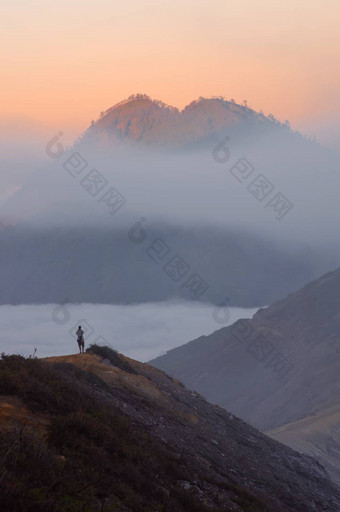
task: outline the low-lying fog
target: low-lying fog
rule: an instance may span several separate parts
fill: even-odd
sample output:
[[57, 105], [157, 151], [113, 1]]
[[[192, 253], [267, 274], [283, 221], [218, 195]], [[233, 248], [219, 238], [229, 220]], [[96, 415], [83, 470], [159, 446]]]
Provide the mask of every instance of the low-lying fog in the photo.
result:
[[209, 304], [185, 301], [179, 302], [150, 303], [125, 306], [106, 304], [76, 304], [58, 305], [54, 304], [7, 306], [0, 306], [0, 323], [2, 330], [0, 345], [0, 352], [20, 354], [26, 356], [32, 355], [36, 347], [38, 357], [78, 353], [75, 332], [79, 324], [85, 330], [85, 342], [87, 346], [92, 343], [106, 344], [132, 358], [142, 361], [147, 361], [158, 356], [163, 352], [228, 325], [240, 318], [250, 318], [256, 313], [257, 308], [217, 308]]

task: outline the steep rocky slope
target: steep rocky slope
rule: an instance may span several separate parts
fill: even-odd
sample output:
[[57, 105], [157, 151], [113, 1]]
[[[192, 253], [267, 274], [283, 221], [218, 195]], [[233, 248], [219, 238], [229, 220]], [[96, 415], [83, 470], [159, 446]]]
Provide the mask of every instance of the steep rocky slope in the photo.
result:
[[186, 390], [183, 386], [155, 368], [123, 357], [107, 349], [96, 349], [106, 358], [92, 354], [49, 358], [45, 360], [25, 359], [18, 356], [4, 356], [0, 362], [0, 455], [2, 463], [0, 473], [0, 509], [6, 511], [81, 511], [186, 511], [203, 512], [214, 511], [283, 512], [336, 511], [340, 509], [340, 490], [330, 483], [323, 468], [310, 458], [301, 455], [262, 434], [219, 407], [211, 405], [196, 393]]

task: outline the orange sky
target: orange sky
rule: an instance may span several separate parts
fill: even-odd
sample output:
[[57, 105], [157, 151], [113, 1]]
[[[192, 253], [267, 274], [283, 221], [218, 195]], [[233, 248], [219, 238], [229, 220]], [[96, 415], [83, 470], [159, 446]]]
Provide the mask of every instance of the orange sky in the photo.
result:
[[48, 126], [52, 130], [63, 130], [73, 135], [82, 130], [104, 110], [133, 93], [144, 93], [179, 107], [200, 96], [222, 95], [240, 102], [245, 98], [254, 109], [272, 113], [281, 120], [289, 119], [296, 128], [337, 139], [340, 132], [340, 65], [340, 0], [238, 0], [233, 2], [226, 0], [74, 0], [51, 2], [44, 0], [12, 0], [6, 5], [0, 5], [2, 28], [0, 35], [1, 60], [0, 73], [1, 94], [0, 122], [12, 118], [28, 118]]

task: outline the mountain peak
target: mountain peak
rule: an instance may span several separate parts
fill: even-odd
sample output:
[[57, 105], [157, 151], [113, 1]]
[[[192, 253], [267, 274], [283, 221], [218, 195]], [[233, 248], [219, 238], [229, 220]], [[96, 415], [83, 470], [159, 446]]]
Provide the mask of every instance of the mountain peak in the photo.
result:
[[153, 99], [149, 96], [145, 94], [135, 94], [128, 97], [128, 98], [117, 103], [105, 111], [102, 111], [99, 120], [96, 121], [100, 123], [100, 120], [113, 113], [122, 112], [122, 111], [126, 112], [143, 109], [168, 110], [179, 112], [177, 108], [167, 105], [163, 102], [158, 100]]

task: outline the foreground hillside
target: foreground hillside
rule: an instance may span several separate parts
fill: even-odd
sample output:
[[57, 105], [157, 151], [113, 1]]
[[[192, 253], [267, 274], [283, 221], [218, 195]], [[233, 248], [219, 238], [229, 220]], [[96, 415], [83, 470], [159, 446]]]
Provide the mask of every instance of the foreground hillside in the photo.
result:
[[340, 509], [340, 490], [330, 483], [323, 468], [310, 458], [299, 454], [262, 434], [217, 406], [211, 405], [196, 393], [191, 392], [159, 370], [118, 355], [109, 349], [93, 347], [97, 353], [50, 358], [42, 360], [3, 355], [0, 364], [0, 510], [5, 511], [144, 511], [204, 512], [213, 511], [283, 512], [336, 511]]

